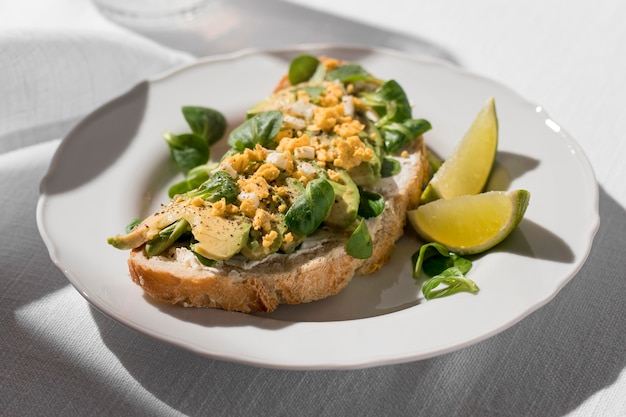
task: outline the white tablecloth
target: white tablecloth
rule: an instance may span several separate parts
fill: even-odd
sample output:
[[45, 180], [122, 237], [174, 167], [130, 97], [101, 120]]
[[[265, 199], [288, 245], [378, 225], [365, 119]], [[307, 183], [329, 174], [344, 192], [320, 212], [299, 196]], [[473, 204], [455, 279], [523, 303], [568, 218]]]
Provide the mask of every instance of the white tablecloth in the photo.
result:
[[[24, 0], [0, 3], [0, 195], [0, 313], [0, 414], [9, 416], [72, 415], [209, 415], [213, 416], [276, 415], [575, 416], [626, 416], [626, 189], [624, 185], [626, 152], [626, 3], [616, 0], [581, 1], [545, 0], [511, 3], [492, 0], [385, 1], [317, 0], [305, 14], [306, 1], [214, 1], [209, 14], [196, 21], [167, 27], [132, 30], [113, 24], [101, 16], [88, 0]], [[552, 302], [507, 330], [481, 343], [430, 360], [351, 371], [279, 371], [212, 360], [152, 339], [118, 324], [91, 307], [52, 264], [34, 222], [39, 183], [63, 135], [85, 114], [149, 76], [206, 55], [253, 46], [279, 46], [308, 41], [369, 44], [398, 48], [413, 54], [433, 56], [501, 82], [542, 107], [581, 145], [594, 167], [600, 189], [601, 224], [587, 263]]]

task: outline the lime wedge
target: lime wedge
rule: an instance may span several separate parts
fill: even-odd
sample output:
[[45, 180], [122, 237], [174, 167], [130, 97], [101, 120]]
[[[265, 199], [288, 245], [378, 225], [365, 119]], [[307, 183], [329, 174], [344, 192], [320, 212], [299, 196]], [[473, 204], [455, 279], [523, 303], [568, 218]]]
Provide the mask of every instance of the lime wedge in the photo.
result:
[[421, 196], [420, 200], [422, 204], [441, 198], [448, 199], [464, 195], [477, 194], [483, 191], [493, 166], [497, 150], [498, 136], [498, 123], [494, 98], [490, 98], [476, 116], [467, 132], [453, 151], [434, 174]]
[[494, 191], [478, 194], [461, 196], [446, 200], [440, 199], [420, 206], [416, 209], [406, 212], [409, 222], [420, 236], [427, 241], [440, 243], [452, 252], [461, 255], [466, 255], [479, 253], [491, 248], [506, 238], [515, 228], [524, 216], [531, 194], [525, 190]]

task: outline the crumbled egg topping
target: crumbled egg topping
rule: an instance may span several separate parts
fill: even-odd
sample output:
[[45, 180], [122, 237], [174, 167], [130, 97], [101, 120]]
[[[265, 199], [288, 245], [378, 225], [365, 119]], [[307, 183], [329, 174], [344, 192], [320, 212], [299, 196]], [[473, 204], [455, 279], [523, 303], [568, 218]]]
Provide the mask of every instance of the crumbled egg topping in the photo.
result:
[[340, 102], [345, 93], [343, 86], [338, 80], [336, 83], [326, 83], [324, 92], [320, 97], [320, 105], [323, 107], [336, 107]]
[[320, 130], [326, 132], [332, 131], [332, 130], [339, 121], [343, 119], [344, 113], [344, 104], [338, 104], [331, 107], [317, 107], [314, 112], [313, 125], [309, 127], [309, 130]]
[[256, 197], [254, 199], [250, 198], [244, 198], [241, 202], [239, 207], [240, 211], [248, 217], [252, 218], [255, 214], [259, 204], [258, 197], [254, 196]]
[[[289, 152], [296, 158], [301, 160], [306, 159], [314, 160], [323, 167], [330, 163], [341, 168], [350, 169], [364, 162], [370, 161], [374, 155], [373, 150], [367, 147], [358, 135], [366, 128], [360, 121], [353, 118], [355, 108], [361, 108], [363, 104], [352, 96], [348, 96], [340, 84], [328, 82], [322, 96], [328, 99], [320, 100], [320, 106], [316, 106], [313, 111], [313, 115], [308, 122], [307, 131], [316, 132], [333, 133], [340, 137], [329, 141], [320, 139], [317, 135], [313, 137], [298, 130], [294, 136], [293, 132], [279, 136], [277, 150]], [[304, 97], [308, 104], [308, 96], [299, 93], [298, 97]], [[290, 110], [295, 107], [299, 100], [290, 106]], [[291, 117], [287, 125], [292, 126]], [[348, 107], [350, 115], [345, 114]]]
[[[338, 180], [340, 175], [331, 166], [348, 170], [374, 158], [374, 151], [365, 144], [359, 136], [365, 127], [360, 121], [354, 118], [356, 111], [365, 109], [363, 102], [346, 90], [341, 82], [323, 82], [323, 91], [314, 101], [305, 89], [295, 89], [295, 101], [280, 99], [273, 104], [283, 112], [283, 125], [275, 139], [277, 145], [275, 150], [269, 150], [259, 145], [224, 159], [218, 168], [230, 174], [237, 182], [240, 188], [238, 207], [221, 201], [213, 204], [212, 214], [224, 216], [237, 211], [252, 219], [252, 228], [262, 233], [261, 245], [268, 248], [278, 236], [276, 231], [272, 230], [271, 221], [272, 215], [267, 209], [272, 201], [279, 212], [284, 213], [288, 208], [278, 197], [285, 199], [289, 198], [289, 193], [286, 187], [272, 184], [283, 173], [298, 180], [305, 185], [318, 175], [316, 168], [306, 161], [314, 161], [319, 165], [326, 168], [331, 179]], [[340, 65], [338, 61], [331, 59], [323, 61], [327, 71]], [[285, 243], [294, 240], [290, 232], [282, 236]]]
[[364, 130], [365, 126], [361, 122], [357, 120], [350, 120], [339, 124], [336, 124], [333, 128], [333, 132], [342, 137], [347, 138], [357, 135]]
[[337, 67], [341, 64], [339, 60], [335, 58], [323, 57], [321, 57], [321, 62], [322, 62], [324, 66], [326, 71], [329, 71]]
[[241, 177], [237, 182], [240, 188], [243, 192], [256, 194], [255, 195], [261, 200], [269, 197], [269, 185], [267, 181], [264, 177], [258, 175], [254, 175], [250, 177]]
[[270, 232], [265, 234], [262, 238], [262, 246], [267, 248], [271, 246], [278, 236], [278, 233], [274, 230], [270, 230]]
[[268, 233], [272, 230], [271, 227], [271, 221], [270, 223], [271, 215], [267, 211], [259, 208], [257, 208], [253, 220], [252, 225], [255, 230], [262, 230], [263, 232]]
[[350, 136], [344, 140], [338, 139], [333, 139], [333, 145], [336, 151], [336, 156], [333, 162], [335, 166], [348, 170], [360, 164], [364, 161], [368, 161], [372, 159], [374, 155], [374, 151], [370, 148], [366, 147], [365, 145], [358, 136]]
[[234, 214], [238, 212], [239, 208], [235, 205], [231, 204], [227, 204], [224, 198], [212, 204], [211, 211], [212, 215], [221, 217], [225, 217], [229, 214]]
[[257, 144], [254, 150], [246, 148], [243, 153], [234, 154], [221, 162], [220, 169], [232, 174], [233, 170], [237, 174], [245, 174], [250, 172], [254, 172], [255, 168], [254, 163], [263, 161], [267, 158], [268, 151], [267, 149], [258, 144]]
[[289, 151], [294, 152], [294, 150], [301, 147], [310, 146], [311, 142], [310, 138], [308, 134], [301, 134], [297, 137], [285, 137], [281, 139], [277, 147], [277, 150], [282, 151]]

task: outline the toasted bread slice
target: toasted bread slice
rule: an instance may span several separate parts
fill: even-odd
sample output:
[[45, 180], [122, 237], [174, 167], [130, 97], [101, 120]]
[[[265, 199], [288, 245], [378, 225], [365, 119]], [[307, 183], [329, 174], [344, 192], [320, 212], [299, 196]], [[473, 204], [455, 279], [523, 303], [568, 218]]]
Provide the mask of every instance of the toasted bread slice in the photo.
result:
[[380, 216], [367, 220], [373, 243], [373, 256], [364, 260], [356, 259], [346, 253], [345, 246], [347, 237], [320, 230], [307, 238], [301, 249], [291, 254], [274, 254], [260, 261], [253, 261], [240, 257], [217, 263], [215, 267], [201, 266], [187, 249], [173, 248], [161, 255], [149, 258], [142, 246], [131, 251], [128, 263], [132, 280], [144, 289], [152, 297], [169, 303], [191, 307], [209, 307], [246, 312], [271, 312], [281, 304], [297, 304], [322, 299], [336, 294], [346, 287], [354, 275], [371, 273], [381, 268], [389, 259], [397, 241], [403, 235], [407, 209], [416, 207], [423, 184], [427, 181], [429, 170], [424, 142], [421, 137], [413, 142], [410, 149], [397, 158], [401, 163], [401, 172], [394, 176], [382, 179], [372, 190], [385, 197], [386, 207]]

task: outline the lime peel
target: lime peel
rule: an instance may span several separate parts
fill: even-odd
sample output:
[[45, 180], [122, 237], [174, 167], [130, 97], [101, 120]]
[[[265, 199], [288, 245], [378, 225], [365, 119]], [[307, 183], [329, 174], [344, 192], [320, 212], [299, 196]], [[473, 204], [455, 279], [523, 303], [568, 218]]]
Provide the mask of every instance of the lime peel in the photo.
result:
[[460, 255], [476, 254], [486, 251], [504, 240], [517, 226], [524, 216], [530, 200], [530, 193], [525, 190], [516, 190], [512, 191], [492, 191], [479, 194], [461, 196], [446, 200], [440, 199], [420, 206], [416, 209], [406, 212], [409, 222], [420, 236], [427, 241], [434, 241], [444, 246], [450, 251]]
[[463, 195], [476, 194], [482, 192], [489, 177], [496, 157], [498, 142], [498, 122], [495, 105], [495, 99], [490, 97], [476, 116], [466, 133], [450, 155], [445, 160], [436, 171], [421, 195], [420, 202], [424, 204], [440, 198], [447, 199]]

